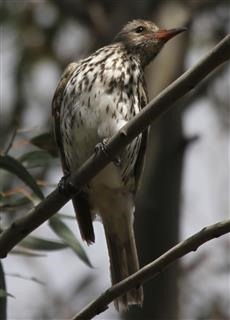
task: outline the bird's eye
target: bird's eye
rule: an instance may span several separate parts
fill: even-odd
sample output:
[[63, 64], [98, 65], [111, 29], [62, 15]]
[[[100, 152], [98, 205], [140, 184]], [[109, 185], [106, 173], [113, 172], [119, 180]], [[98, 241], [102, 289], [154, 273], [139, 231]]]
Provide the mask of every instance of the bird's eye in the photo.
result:
[[145, 31], [145, 27], [141, 26], [138, 26], [135, 30], [136, 33], [141, 33]]

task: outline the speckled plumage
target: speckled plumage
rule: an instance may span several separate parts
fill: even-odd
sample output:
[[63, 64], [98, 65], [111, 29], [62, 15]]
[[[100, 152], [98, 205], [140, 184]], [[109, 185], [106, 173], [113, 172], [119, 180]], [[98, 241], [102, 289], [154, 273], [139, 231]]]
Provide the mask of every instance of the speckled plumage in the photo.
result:
[[[61, 108], [61, 132], [65, 147], [64, 147], [67, 166], [72, 169], [77, 169], [93, 153], [96, 144], [112, 136], [134, 116], [140, 111], [142, 102], [142, 108], [147, 102], [145, 90], [143, 72], [137, 59], [130, 54], [127, 54], [124, 49], [120, 44], [116, 43], [101, 49], [88, 58], [77, 64], [74, 71], [67, 84], [63, 94], [63, 100]], [[122, 182], [126, 185], [132, 173], [140, 145], [141, 135], [121, 155], [122, 160], [120, 168], [115, 168], [121, 175]]]
[[[97, 144], [111, 137], [141, 110], [147, 104], [147, 96], [144, 78], [144, 67], [155, 57], [169, 37], [165, 30], [161, 31], [152, 21], [134, 20], [126, 25], [116, 37], [113, 43], [98, 50], [87, 58], [75, 63], [70, 64], [65, 71], [60, 81], [53, 100], [53, 115], [55, 122], [55, 133], [61, 156], [63, 168], [65, 174], [78, 169], [94, 152]], [[92, 223], [95, 214], [99, 214], [103, 222], [110, 260], [112, 282], [116, 283], [138, 270], [139, 266], [136, 249], [133, 227], [134, 197], [142, 170], [147, 136], [146, 131], [133, 140], [131, 144], [125, 148], [119, 156], [120, 160], [119, 165], [112, 162], [103, 169], [78, 195], [73, 198], [73, 202], [82, 237], [89, 243], [94, 242], [94, 233]], [[143, 298], [142, 288], [135, 288], [115, 301], [117, 307], [126, 307], [130, 304], [142, 304]]]

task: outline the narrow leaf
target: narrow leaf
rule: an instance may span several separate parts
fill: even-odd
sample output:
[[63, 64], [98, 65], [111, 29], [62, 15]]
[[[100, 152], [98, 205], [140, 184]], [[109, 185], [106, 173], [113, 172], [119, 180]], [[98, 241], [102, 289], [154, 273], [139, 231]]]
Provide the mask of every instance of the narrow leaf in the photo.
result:
[[27, 170], [19, 161], [8, 155], [4, 156], [0, 155], [0, 168], [1, 168], [8, 171], [9, 172], [14, 174], [20, 179], [28, 186], [29, 186], [34, 193], [41, 199], [45, 198], [44, 197], [42, 192], [35, 180]]
[[56, 143], [54, 137], [54, 136], [51, 132], [47, 132], [34, 137], [30, 140], [31, 143], [44, 150], [50, 153], [53, 157], [57, 157], [58, 155], [58, 153]]
[[80, 243], [73, 233], [69, 228], [60, 218], [56, 217], [52, 217], [49, 221], [50, 226], [57, 235], [75, 252], [80, 259], [90, 267], [92, 267], [92, 265], [89, 259]]
[[28, 206], [31, 202], [29, 198], [27, 197], [21, 197], [19, 198], [14, 195], [15, 196], [8, 196], [2, 197], [0, 195], [0, 209], [4, 209], [5, 211], [9, 211], [16, 208]]
[[29, 236], [19, 243], [21, 247], [33, 250], [50, 251], [58, 250], [63, 249], [68, 247], [68, 245], [63, 243], [59, 241], [50, 240], [32, 236]]
[[[2, 289], [0, 289], [0, 302], [3, 298], [4, 299], [8, 296], [14, 298], [16, 297]], [[0, 319], [5, 319], [7, 318], [3, 318], [1, 317]], [[0, 317], [1, 315], [1, 309], [0, 311]]]
[[62, 218], [60, 219], [65, 219], [76, 220], [76, 216], [75, 218], [74, 216], [61, 213], [57, 213], [57, 217]]
[[13, 254], [20, 255], [28, 257], [46, 257], [46, 255], [45, 254], [37, 253], [36, 251], [24, 248], [19, 245], [17, 247], [13, 249], [10, 253]]
[[48, 152], [40, 150], [36, 150], [38, 151], [32, 151], [25, 154], [19, 159], [23, 164], [26, 168], [31, 168], [44, 167], [48, 165], [53, 158], [52, 157]]
[[32, 276], [32, 277], [25, 276], [20, 274], [14, 273], [7, 273], [6, 276], [13, 277], [20, 279], [31, 281], [43, 286], [45, 286], [45, 282], [40, 280], [40, 279], [37, 278]]
[[6, 287], [5, 276], [3, 268], [1, 261], [0, 262], [0, 319], [6, 319], [7, 317], [7, 298]]

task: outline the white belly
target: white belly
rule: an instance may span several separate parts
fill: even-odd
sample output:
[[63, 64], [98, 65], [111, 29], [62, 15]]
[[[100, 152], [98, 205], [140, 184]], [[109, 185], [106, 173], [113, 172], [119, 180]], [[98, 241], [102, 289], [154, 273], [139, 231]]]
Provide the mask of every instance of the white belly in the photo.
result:
[[[65, 152], [69, 157], [69, 164], [71, 171], [76, 171], [90, 156], [94, 154], [96, 145], [106, 139], [111, 137], [119, 131], [127, 122], [131, 117], [130, 111], [132, 107], [135, 108], [139, 101], [130, 101], [126, 95], [126, 93], [119, 90], [109, 94], [106, 92], [106, 88], [100, 86], [96, 81], [90, 92], [85, 92], [73, 102], [72, 113], [74, 115], [74, 119], [72, 127], [69, 133], [72, 143], [65, 146]], [[130, 160], [128, 156], [128, 152], [124, 152], [121, 165], [118, 169], [112, 162], [94, 178], [89, 185], [93, 188], [100, 186], [106, 186], [113, 189], [124, 188], [124, 182], [122, 177], [122, 173], [127, 171], [126, 168]], [[66, 129], [64, 126], [62, 130], [65, 135], [66, 133]], [[133, 151], [129, 146], [129, 154]], [[122, 94], [125, 99], [121, 99]], [[139, 153], [137, 149], [135, 153]], [[128, 172], [131, 171], [132, 171], [132, 167]], [[135, 158], [133, 162], [135, 164]]]
[[120, 169], [115, 166], [114, 163], [111, 163], [105, 167], [96, 177], [91, 180], [90, 185], [89, 183], [90, 188], [94, 189], [98, 187], [99, 186], [107, 187], [113, 189], [119, 189], [123, 187], [123, 183], [122, 182]]

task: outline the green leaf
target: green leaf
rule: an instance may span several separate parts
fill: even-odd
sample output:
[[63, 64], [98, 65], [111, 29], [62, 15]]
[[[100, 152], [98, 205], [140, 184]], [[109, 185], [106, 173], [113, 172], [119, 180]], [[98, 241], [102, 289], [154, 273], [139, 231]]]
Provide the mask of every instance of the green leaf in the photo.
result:
[[62, 219], [67, 219], [76, 220], [76, 217], [72, 216], [74, 215], [69, 215], [61, 213], [57, 213], [56, 215], [58, 215], [56, 216]]
[[5, 201], [5, 196], [1, 191], [0, 193], [0, 204], [3, 204]]
[[42, 281], [39, 279], [35, 277], [34, 276], [30, 277], [15, 273], [7, 273], [6, 275], [10, 277], [14, 277], [19, 279], [31, 281], [43, 286], [45, 286], [46, 285], [44, 281]]
[[19, 161], [8, 155], [4, 156], [0, 155], [0, 168], [1, 168], [8, 171], [9, 172], [14, 174], [26, 184], [30, 187], [33, 192], [41, 199], [45, 198], [44, 197], [42, 192], [40, 188], [37, 184], [35, 180], [30, 174], [27, 170]]
[[19, 159], [23, 164], [26, 168], [31, 168], [44, 167], [48, 165], [53, 158], [52, 157], [48, 152], [40, 150], [36, 150], [38, 151], [32, 151], [25, 154]]
[[50, 251], [63, 249], [68, 247], [68, 245], [63, 243], [59, 241], [50, 240], [32, 236], [29, 236], [24, 239], [24, 240], [20, 242], [20, 246], [28, 249], [46, 251]]
[[49, 224], [52, 229], [64, 242], [65, 243], [75, 252], [80, 259], [90, 267], [92, 267], [92, 265], [89, 259], [80, 243], [73, 233], [69, 228], [60, 218], [56, 217], [52, 217], [49, 221]]
[[24, 248], [19, 245], [17, 247], [13, 249], [10, 253], [13, 254], [29, 257], [46, 257], [46, 255], [45, 254], [37, 253], [36, 251]]
[[3, 209], [6, 211], [10, 211], [16, 208], [28, 206], [30, 203], [31, 205], [31, 200], [27, 197], [19, 197], [19, 198], [14, 195], [15, 196], [9, 195], [11, 196], [1, 196], [0, 194], [0, 207], [1, 211]]
[[56, 144], [53, 133], [49, 132], [47, 132], [34, 137], [30, 140], [31, 143], [36, 146], [46, 151], [52, 155], [54, 157], [58, 157], [58, 153]]
[[[8, 296], [14, 298], [16, 297], [2, 289], [0, 289], [0, 299], [5, 298]], [[0, 319], [5, 319], [7, 318], [3, 318], [1, 317]], [[0, 317], [1, 315], [1, 309], [0, 311]]]
[[7, 298], [6, 287], [5, 276], [3, 268], [1, 261], [0, 262], [0, 319], [6, 319], [7, 317]]

